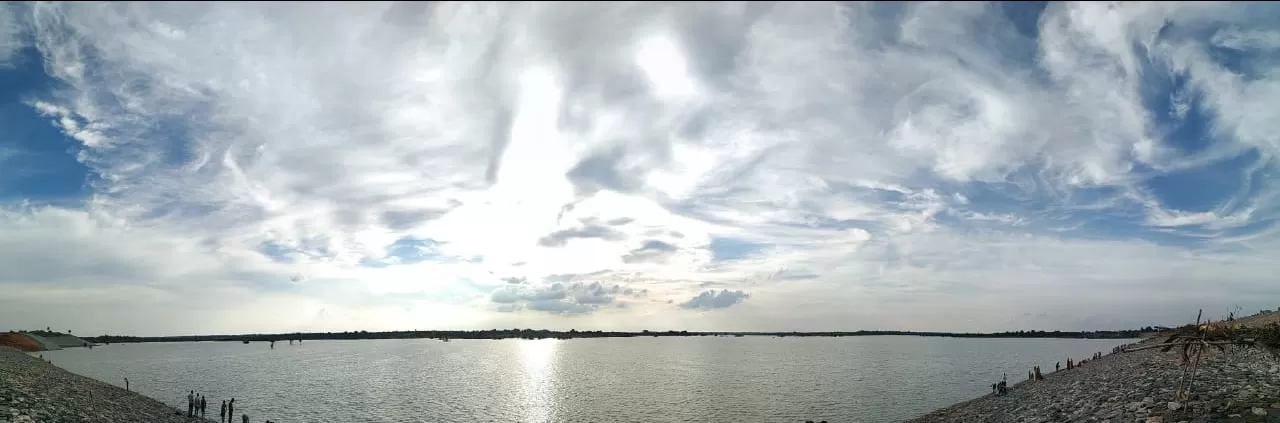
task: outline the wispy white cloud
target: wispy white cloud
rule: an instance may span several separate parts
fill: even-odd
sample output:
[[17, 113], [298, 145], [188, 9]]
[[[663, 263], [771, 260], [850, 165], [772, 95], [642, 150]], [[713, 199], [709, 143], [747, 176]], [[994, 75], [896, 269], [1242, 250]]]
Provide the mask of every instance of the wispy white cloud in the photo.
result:
[[[1069, 327], [1113, 315], [1112, 323], [1143, 325], [1174, 318], [1160, 307], [1228, 304], [1279, 293], [1264, 285], [1274, 256], [1276, 120], [1275, 23], [1259, 19], [1275, 6], [1204, 3], [1053, 3], [1037, 16], [1016, 16], [997, 3], [492, 3], [282, 3], [40, 3], [5, 16], [32, 37], [59, 89], [26, 102], [80, 144], [78, 156], [98, 177], [85, 210], [26, 209], [7, 212], [5, 231], [60, 234], [69, 229], [45, 216], [72, 216], [94, 222], [59, 247], [25, 252], [28, 261], [70, 249], [91, 265], [60, 257], [65, 275], [1, 279], [42, 303], [92, 279], [89, 267], [122, 268], [103, 296], [180, 296], [197, 286], [222, 287], [228, 298], [268, 291], [282, 326], [324, 328], [343, 320], [384, 327], [633, 326], [640, 322], [674, 327], [806, 329], [837, 321], [848, 327], [994, 329], [1018, 327], [1022, 313], [1051, 316], [1035, 324]], [[246, 327], [247, 321], [211, 317], [210, 327]], [[1117, 298], [1149, 298], [1150, 305], [1120, 307]], [[1211, 182], [1219, 185], [1180, 188], [1172, 179]], [[1210, 200], [1193, 195], [1205, 189], [1224, 191]]]
[[24, 27], [21, 21], [19, 4], [6, 2], [0, 4], [0, 70], [11, 66], [10, 62], [13, 56], [22, 48], [26, 45], [23, 32]]

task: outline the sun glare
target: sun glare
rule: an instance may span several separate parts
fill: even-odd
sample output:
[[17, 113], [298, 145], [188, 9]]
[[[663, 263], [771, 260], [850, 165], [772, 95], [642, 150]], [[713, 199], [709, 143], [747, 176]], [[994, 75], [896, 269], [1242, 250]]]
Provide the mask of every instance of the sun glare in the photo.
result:
[[556, 399], [554, 395], [556, 356], [560, 340], [552, 339], [539, 339], [537, 340], [519, 340], [517, 346], [524, 372], [524, 380], [523, 387], [525, 402], [525, 415], [523, 421], [534, 422], [550, 421], [556, 405]]
[[662, 98], [682, 97], [691, 94], [695, 91], [695, 86], [687, 71], [687, 65], [684, 54], [677, 43], [667, 36], [653, 36], [642, 43], [636, 56], [636, 64], [644, 71], [655, 91]]

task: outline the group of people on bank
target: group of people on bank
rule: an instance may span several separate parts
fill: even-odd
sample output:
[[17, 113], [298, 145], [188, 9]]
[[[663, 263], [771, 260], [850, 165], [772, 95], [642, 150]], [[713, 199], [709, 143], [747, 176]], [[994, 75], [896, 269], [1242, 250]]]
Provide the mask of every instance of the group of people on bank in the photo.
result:
[[[1088, 361], [1103, 358], [1103, 352], [1097, 352], [1092, 354], [1090, 359], [1084, 359], [1077, 361], [1071, 358], [1067, 358], [1066, 363], [1066, 370], [1071, 370], [1082, 365]], [[992, 394], [998, 396], [1007, 394], [1007, 374], [1001, 381], [991, 384]], [[1028, 372], [1028, 381], [1041, 381], [1045, 378], [1041, 371], [1039, 366], [1033, 366]], [[1062, 361], [1055, 363], [1055, 372], [1062, 371]], [[1113, 354], [1123, 351], [1123, 346], [1117, 346], [1112, 351]]]
[[[198, 417], [202, 419], [205, 418], [207, 407], [207, 401], [204, 395], [196, 393], [192, 390], [187, 394], [188, 403], [187, 418]], [[219, 412], [219, 423], [234, 423], [235, 413], [235, 398], [222, 401]], [[249, 417], [245, 414], [241, 414], [241, 423], [249, 423]], [[266, 423], [274, 423], [267, 419]]]

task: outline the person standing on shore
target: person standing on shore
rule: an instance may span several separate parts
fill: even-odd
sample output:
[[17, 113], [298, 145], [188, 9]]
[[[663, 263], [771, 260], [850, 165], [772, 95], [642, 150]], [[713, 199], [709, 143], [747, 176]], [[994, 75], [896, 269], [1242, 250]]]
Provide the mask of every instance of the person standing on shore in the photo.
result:
[[227, 405], [227, 421], [230, 422], [234, 417], [234, 403], [235, 399], [231, 398]]
[[190, 390], [187, 398], [188, 400], [188, 410], [187, 417], [189, 418], [193, 416], [195, 401], [195, 395], [193, 390]]
[[219, 418], [220, 418], [219, 422], [221, 422], [225, 421], [226, 414], [227, 408], [227, 401], [223, 400], [220, 407]]
[[205, 395], [201, 395], [200, 400], [200, 413], [202, 419], [206, 416], [207, 402]]

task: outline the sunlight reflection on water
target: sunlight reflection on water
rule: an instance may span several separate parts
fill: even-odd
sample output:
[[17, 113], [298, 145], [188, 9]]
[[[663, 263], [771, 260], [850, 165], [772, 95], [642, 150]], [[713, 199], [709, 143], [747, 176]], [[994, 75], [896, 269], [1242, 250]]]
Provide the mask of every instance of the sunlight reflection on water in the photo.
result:
[[554, 377], [557, 360], [557, 347], [561, 341], [552, 339], [522, 341], [517, 345], [524, 372], [523, 396], [524, 400], [524, 422], [546, 422], [551, 421], [553, 413], [556, 408]]

